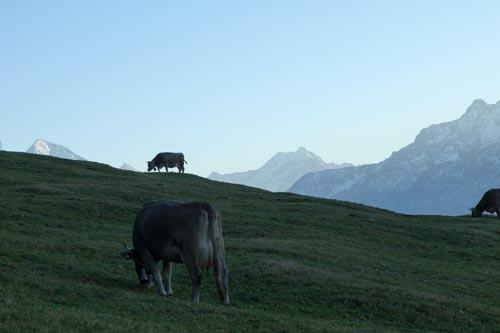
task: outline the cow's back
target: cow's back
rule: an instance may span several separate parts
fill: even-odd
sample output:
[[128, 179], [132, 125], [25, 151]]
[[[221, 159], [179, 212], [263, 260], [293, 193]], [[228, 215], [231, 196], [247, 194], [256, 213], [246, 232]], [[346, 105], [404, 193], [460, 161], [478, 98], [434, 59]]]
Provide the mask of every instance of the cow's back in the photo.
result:
[[483, 205], [488, 205], [498, 201], [499, 199], [500, 201], [500, 189], [488, 189], [483, 195], [479, 203]]
[[484, 195], [485, 198], [488, 205], [488, 206], [495, 207], [499, 207], [500, 205], [500, 189], [489, 189]]
[[161, 152], [163, 153], [158, 153], [153, 160], [157, 163], [165, 164], [173, 162], [182, 161], [184, 160], [184, 155], [181, 153], [165, 152]]
[[492, 196], [493, 196], [495, 201], [500, 201], [500, 189], [492, 189], [489, 191], [492, 191]]
[[156, 164], [164, 164], [168, 163], [169, 160], [171, 160], [174, 153], [168, 152], [161, 152], [156, 155], [153, 160]]
[[203, 246], [202, 242], [208, 239], [209, 225], [208, 214], [199, 203], [172, 204], [168, 202], [158, 202], [144, 208], [138, 213], [134, 227], [133, 238], [135, 247], [146, 246], [155, 257], [161, 256], [162, 249], [167, 246], [187, 245], [191, 246], [194, 242], [196, 246]]

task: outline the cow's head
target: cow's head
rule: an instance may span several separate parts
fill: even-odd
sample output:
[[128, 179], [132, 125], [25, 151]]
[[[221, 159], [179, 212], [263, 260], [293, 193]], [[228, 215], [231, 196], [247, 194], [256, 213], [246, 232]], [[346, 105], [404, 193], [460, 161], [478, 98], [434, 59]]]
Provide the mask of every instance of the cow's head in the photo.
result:
[[155, 163], [153, 161], [150, 161], [146, 162], [148, 166], [148, 172], [154, 169], [155, 169]]
[[129, 248], [124, 244], [124, 248], [119, 253], [119, 257], [126, 260], [134, 259], [135, 268], [138, 280], [143, 286], [149, 288], [152, 284], [151, 277], [151, 273], [147, 270], [142, 261], [140, 254], [133, 248]]
[[478, 211], [480, 210], [475, 208], [470, 208], [472, 216], [473, 217], [481, 217], [482, 215], [482, 211]]

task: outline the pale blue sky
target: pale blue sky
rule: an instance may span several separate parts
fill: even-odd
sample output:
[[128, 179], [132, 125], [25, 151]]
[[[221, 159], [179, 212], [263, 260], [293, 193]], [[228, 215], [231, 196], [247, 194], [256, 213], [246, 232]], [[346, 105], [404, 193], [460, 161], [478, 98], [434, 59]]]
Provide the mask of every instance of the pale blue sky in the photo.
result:
[[189, 163], [185, 171], [206, 177], [212, 170], [224, 173], [257, 168], [278, 151], [291, 151], [303, 146], [319, 155], [327, 162], [376, 163], [410, 143], [423, 127], [459, 118], [474, 99], [481, 98], [492, 104], [500, 100], [500, 1], [176, 1], [22, 1], [0, 2], [0, 139], [5, 150], [24, 151], [39, 137], [63, 145], [85, 158], [119, 167], [124, 161], [143, 171], [147, 161], [160, 151], [183, 151]]

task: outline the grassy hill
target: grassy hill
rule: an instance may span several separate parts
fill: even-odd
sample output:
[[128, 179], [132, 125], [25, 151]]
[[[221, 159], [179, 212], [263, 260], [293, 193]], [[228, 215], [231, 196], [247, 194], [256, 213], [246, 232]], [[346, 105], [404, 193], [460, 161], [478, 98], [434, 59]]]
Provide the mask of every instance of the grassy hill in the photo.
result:
[[[28, 154], [0, 152], [0, 331], [67, 332], [334, 332], [397, 332], [414, 331], [487, 332], [500, 331], [500, 223], [495, 219], [480, 219], [433, 216], [403, 216], [386, 211], [344, 202], [317, 199], [284, 193], [275, 194], [248, 187], [214, 182], [192, 175], [126, 172], [97, 163], [72, 161]], [[191, 283], [184, 265], [174, 265], [173, 284], [175, 298], [159, 298], [155, 288], [143, 289], [137, 283], [132, 263], [116, 258], [123, 241], [130, 245], [133, 220], [142, 203], [154, 199], [207, 200], [221, 211], [230, 279], [231, 306], [219, 304], [212, 275], [204, 273], [200, 304], [190, 302]]]

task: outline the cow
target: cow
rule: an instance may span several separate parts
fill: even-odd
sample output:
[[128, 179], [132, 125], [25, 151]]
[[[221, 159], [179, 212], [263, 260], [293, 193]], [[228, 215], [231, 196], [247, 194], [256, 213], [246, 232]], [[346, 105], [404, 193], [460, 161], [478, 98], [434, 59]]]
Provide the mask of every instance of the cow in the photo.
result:
[[472, 217], [481, 217], [483, 212], [486, 211], [490, 213], [496, 212], [498, 218], [500, 218], [500, 189], [491, 189], [486, 191], [483, 196], [479, 202], [475, 207], [471, 209], [472, 213]]
[[162, 152], [157, 154], [151, 161], [146, 162], [148, 165], [148, 172], [152, 170], [156, 170], [157, 169], [159, 173], [161, 168], [165, 167], [166, 172], [168, 172], [168, 168], [172, 168], [177, 167], [179, 173], [184, 173], [184, 163], [187, 164], [187, 162], [184, 158], [183, 153]]
[[[120, 257], [135, 260], [137, 276], [142, 284], [150, 283], [146, 274], [150, 273], [160, 296], [172, 296], [171, 277], [171, 263], [184, 263], [190, 275], [192, 283], [192, 301], [199, 302], [202, 270], [213, 268], [217, 288], [220, 300], [224, 304], [230, 304], [228, 292], [228, 271], [225, 261], [225, 254], [220, 213], [209, 204], [202, 202], [159, 201], [147, 204], [137, 213], [133, 230], [133, 240], [134, 248], [120, 251]], [[166, 291], [156, 263], [161, 260], [163, 261], [163, 275], [166, 282]]]

